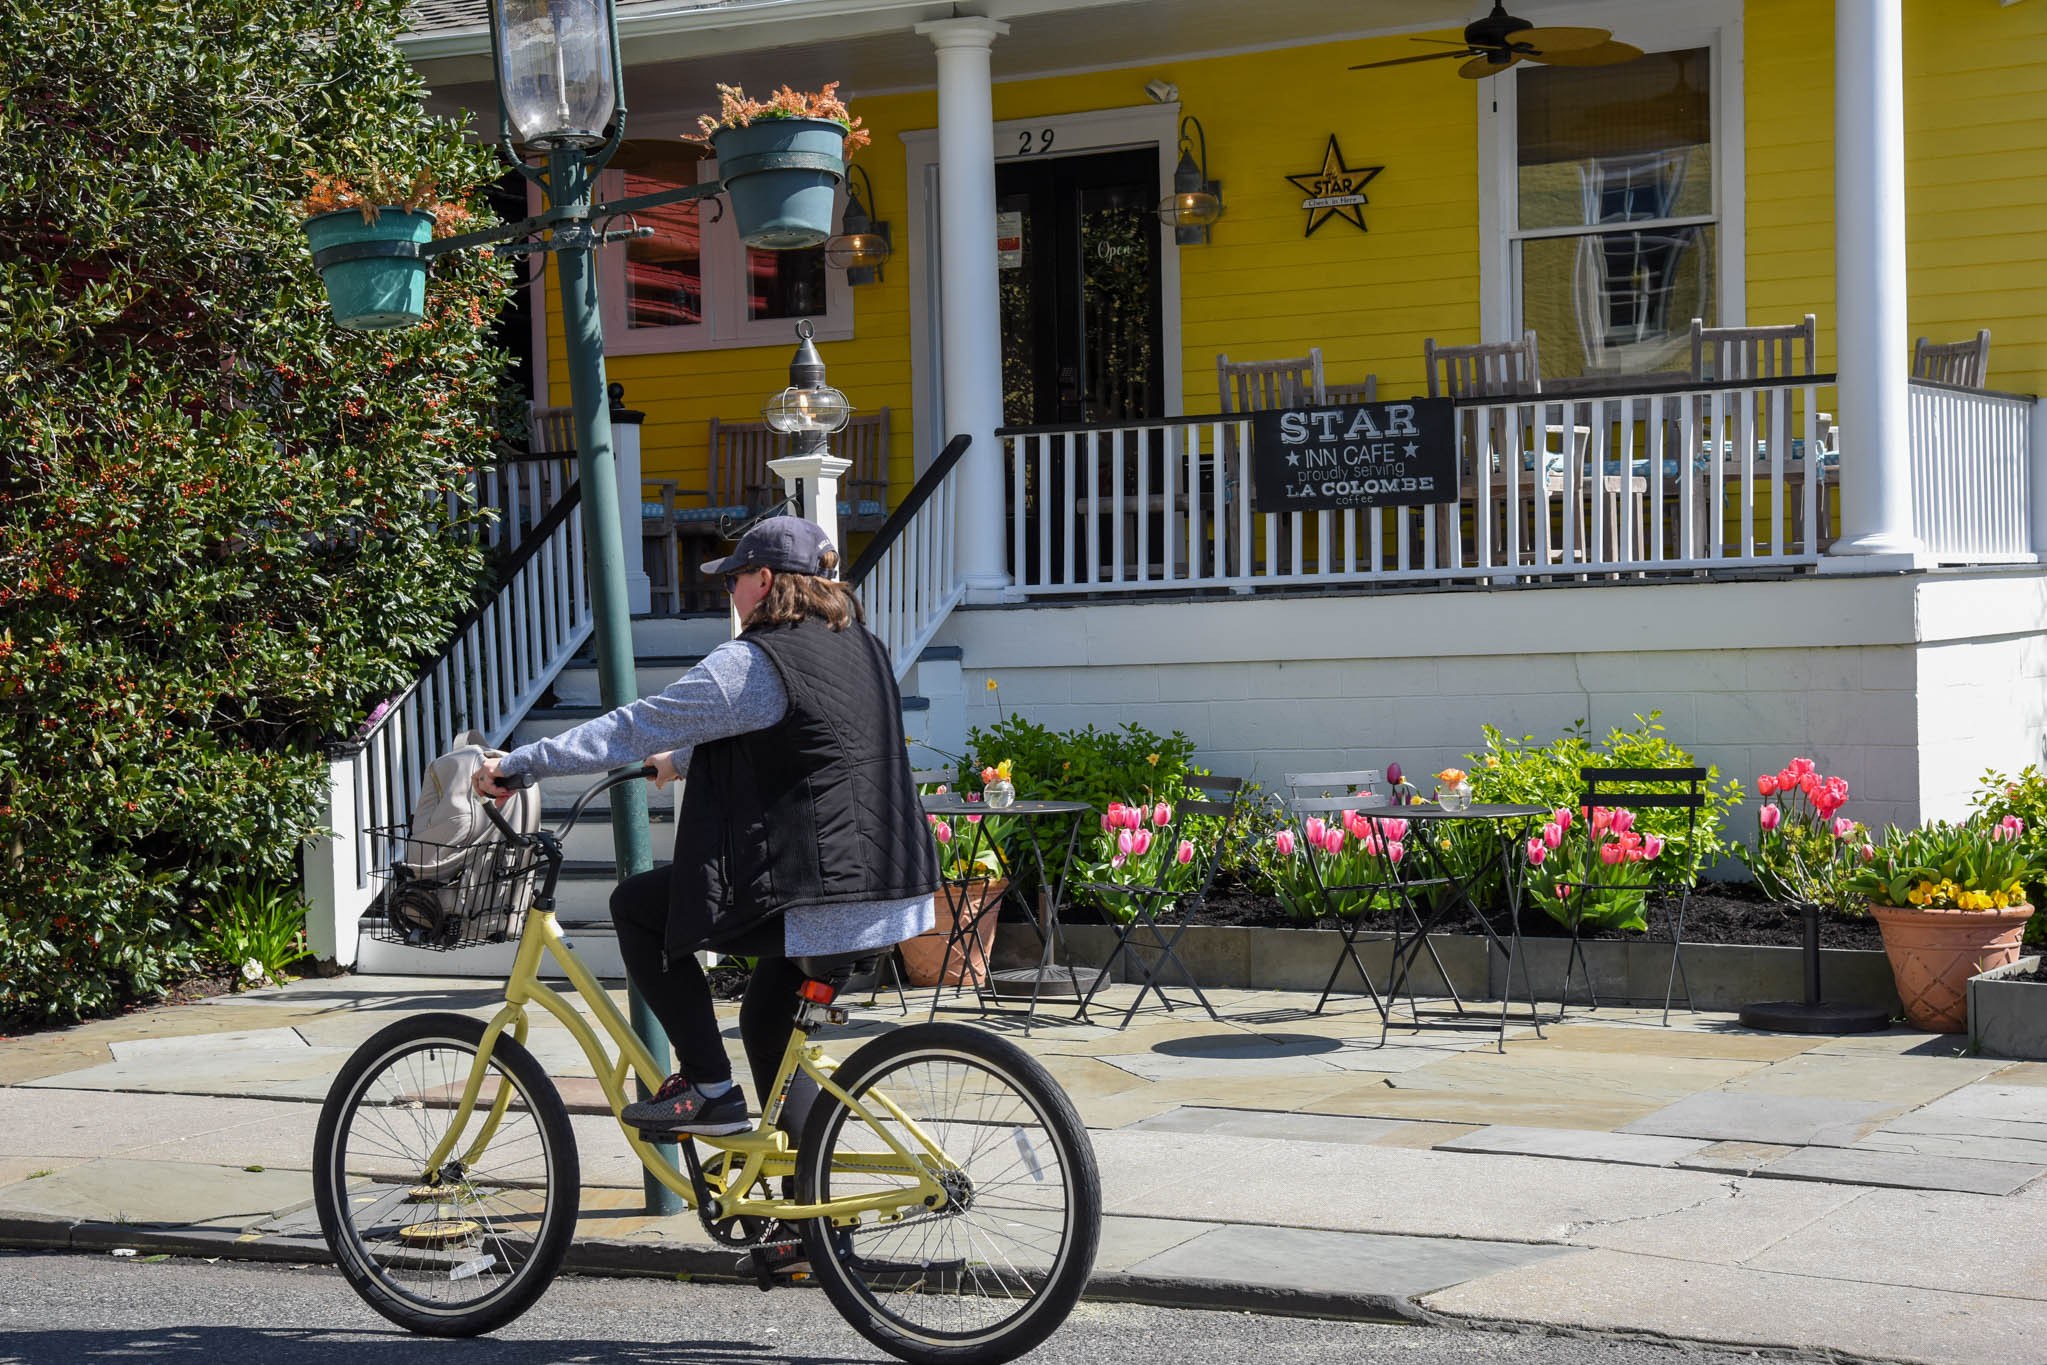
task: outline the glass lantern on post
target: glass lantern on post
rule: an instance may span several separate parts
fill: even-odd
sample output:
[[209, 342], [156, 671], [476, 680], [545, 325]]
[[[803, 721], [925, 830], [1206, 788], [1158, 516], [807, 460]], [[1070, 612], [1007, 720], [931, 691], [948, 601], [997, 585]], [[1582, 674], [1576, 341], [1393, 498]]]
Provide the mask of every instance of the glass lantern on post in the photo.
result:
[[825, 367], [813, 343], [814, 328], [808, 319], [799, 322], [796, 329], [800, 344], [790, 366], [790, 385], [763, 404], [762, 417], [770, 429], [792, 436], [792, 455], [811, 455], [825, 453], [827, 437], [844, 429], [850, 419], [853, 407], [845, 394], [825, 383]]
[[515, 139], [529, 147], [544, 150], [601, 147], [618, 104], [617, 58], [611, 0], [495, 0], [492, 33], [501, 107]]

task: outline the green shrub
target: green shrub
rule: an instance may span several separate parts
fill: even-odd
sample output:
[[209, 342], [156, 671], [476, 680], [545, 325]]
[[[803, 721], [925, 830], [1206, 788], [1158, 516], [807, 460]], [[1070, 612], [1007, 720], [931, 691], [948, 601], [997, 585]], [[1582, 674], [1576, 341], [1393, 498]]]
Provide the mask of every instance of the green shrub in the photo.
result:
[[[1475, 802], [1523, 804], [1579, 811], [1585, 794], [1581, 768], [1695, 767], [1692, 756], [1664, 736], [1659, 711], [1646, 717], [1636, 716], [1637, 729], [1614, 728], [1595, 747], [1583, 722], [1573, 723], [1558, 739], [1539, 745], [1531, 735], [1512, 741], [1494, 726], [1484, 726], [1485, 748], [1466, 757]], [[1717, 768], [1708, 766], [1695, 830], [1687, 831], [1690, 812], [1680, 809], [1648, 809], [1634, 813], [1633, 830], [1659, 838], [1664, 845], [1655, 874], [1642, 874], [1640, 864], [1610, 873], [1599, 863], [1591, 881], [1645, 881], [1707, 867], [1725, 847], [1719, 835], [1727, 811], [1741, 799], [1738, 782], [1719, 783]], [[1535, 901], [1560, 922], [1566, 922], [1572, 898], [1557, 894], [1557, 884], [1572, 885], [1585, 866], [1589, 822], [1579, 817], [1566, 832], [1567, 839], [1532, 879]], [[1642, 897], [1609, 889], [1579, 900], [1585, 923], [1597, 927], [1639, 927]], [[1478, 874], [1478, 891], [1489, 897], [1498, 898], [1497, 872], [1487, 874], [1475, 865], [1465, 871]]]
[[212, 900], [199, 930], [199, 947], [205, 957], [222, 968], [241, 971], [248, 981], [283, 980], [287, 971], [308, 956], [305, 929], [307, 908], [295, 884], [258, 878], [227, 885]]
[[230, 876], [289, 877], [300, 840], [313, 830], [327, 771], [320, 744], [351, 729], [373, 701], [402, 687], [472, 596], [482, 564], [470, 523], [447, 512], [447, 496], [491, 450], [505, 362], [487, 340], [508, 270], [475, 254], [436, 266], [424, 326], [402, 332], [344, 334], [330, 320], [294, 206], [316, 172], [384, 171], [461, 187], [496, 176], [488, 155], [421, 111], [421, 83], [390, 40], [405, 24], [404, 0], [167, 0], [141, 7], [122, 0], [0, 0], [10, 51], [0, 75], [0, 1018], [67, 1020], [153, 991], [192, 961], [195, 911]]

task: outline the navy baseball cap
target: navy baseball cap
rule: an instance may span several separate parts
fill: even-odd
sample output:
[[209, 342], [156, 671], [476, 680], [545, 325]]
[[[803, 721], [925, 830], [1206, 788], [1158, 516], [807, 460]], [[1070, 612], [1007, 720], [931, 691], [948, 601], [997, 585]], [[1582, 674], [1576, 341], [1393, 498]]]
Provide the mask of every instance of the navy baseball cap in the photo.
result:
[[817, 524], [805, 518], [792, 515], [779, 515], [758, 522], [741, 536], [730, 553], [723, 558], [703, 563], [700, 567], [705, 574], [713, 576], [765, 567], [775, 571], [827, 576], [819, 566], [821, 555], [836, 549]]

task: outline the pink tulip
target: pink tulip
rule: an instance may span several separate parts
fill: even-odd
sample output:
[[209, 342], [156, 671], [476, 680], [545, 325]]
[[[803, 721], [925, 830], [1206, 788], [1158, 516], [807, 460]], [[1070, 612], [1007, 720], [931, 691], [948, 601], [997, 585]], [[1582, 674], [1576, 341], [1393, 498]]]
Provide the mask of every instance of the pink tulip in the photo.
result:
[[936, 794], [946, 794], [949, 789], [947, 784], [939, 784], [936, 789]]
[[1540, 840], [1549, 849], [1555, 849], [1560, 847], [1564, 832], [1563, 827], [1554, 820], [1545, 824], [1542, 829]]
[[1401, 767], [1396, 761], [1388, 764], [1385, 770], [1386, 779], [1388, 783], [1396, 787], [1401, 784], [1403, 775]]
[[1326, 827], [1323, 846], [1324, 850], [1331, 855], [1337, 855], [1341, 853], [1344, 847], [1345, 835], [1343, 831], [1334, 827]]
[[1526, 852], [1528, 863], [1533, 866], [1539, 866], [1547, 859], [1549, 847], [1542, 838], [1535, 838], [1528, 841]]
[[1153, 836], [1149, 830], [1139, 829], [1132, 835], [1132, 852], [1134, 856], [1142, 856], [1146, 854], [1151, 846]]
[[1633, 828], [1635, 816], [1631, 810], [1625, 809], [1615, 809], [1611, 815], [1611, 829], [1618, 834], [1625, 834]]
[[1781, 823], [1783, 811], [1773, 803], [1764, 805], [1759, 812], [1759, 824], [1764, 831], [1775, 831]]
[[1169, 804], [1160, 801], [1154, 807], [1152, 813], [1152, 822], [1155, 827], [1163, 829], [1170, 821], [1172, 813]]
[[1276, 851], [1281, 857], [1292, 857], [1296, 851], [1296, 841], [1293, 832], [1288, 830], [1279, 830], [1274, 837], [1274, 846]]
[[1178, 845], [1175, 855], [1176, 862], [1183, 865], [1193, 862], [1195, 850], [1192, 841], [1183, 839]]
[[1596, 838], [1607, 832], [1612, 826], [1613, 817], [1614, 813], [1606, 808], [1594, 808], [1590, 814], [1590, 828], [1592, 835]]
[[1125, 855], [1119, 853], [1111, 857], [1110, 866], [1113, 868], [1121, 868], [1127, 861]]
[[1385, 820], [1380, 822], [1380, 827], [1387, 839], [1395, 841], [1404, 840], [1411, 827], [1407, 820], [1394, 818]]
[[1845, 840], [1854, 834], [1856, 827], [1855, 822], [1847, 817], [1838, 817], [1833, 821], [1832, 832], [1836, 838]]
[[1808, 773], [1799, 779], [1798, 786], [1799, 790], [1810, 800], [1817, 798], [1823, 789], [1822, 779], [1816, 773]]
[[2004, 818], [2000, 823], [2000, 828], [2004, 830], [2008, 839], [2016, 840], [2023, 833], [2024, 823], [2019, 817], [2012, 815]]
[[1319, 817], [1310, 817], [1305, 824], [1305, 831], [1308, 841], [1317, 848], [1323, 844], [1323, 835], [1327, 824]]
[[933, 821], [932, 832], [937, 841], [942, 844], [949, 843], [953, 836], [953, 832], [949, 824], [941, 820]]
[[1793, 773], [1795, 780], [1816, 773], [1816, 765], [1811, 759], [1799, 757], [1790, 761], [1787, 769]]
[[1559, 883], [1557, 887], [1557, 892], [1560, 897], [1569, 897], [1573, 891], [1572, 885], [1568, 883]]
[[1572, 813], [1568, 808], [1560, 807], [1552, 811], [1551, 815], [1552, 821], [1562, 830], [1568, 830], [1572, 822]]
[[1401, 862], [1404, 857], [1404, 843], [1398, 840], [1393, 840], [1386, 843], [1385, 848], [1387, 858], [1393, 863], [1397, 864]]
[[1131, 831], [1126, 829], [1119, 832], [1117, 839], [1117, 848], [1120, 853], [1126, 856], [1131, 855], [1134, 851], [1134, 839]]
[[1617, 843], [1608, 843], [1600, 846], [1599, 852], [1602, 863], [1609, 866], [1615, 865], [1622, 861], [1626, 852], [1625, 848]]
[[975, 814], [970, 814], [965, 817], [969, 823], [978, 825], [982, 820], [982, 816]]
[[1876, 850], [1873, 844], [1864, 844], [1860, 850], [1861, 858], [1864, 863], [1869, 863], [1874, 861], [1876, 856]]
[[1776, 777], [1766, 774], [1759, 776], [1756, 780], [1756, 785], [1759, 795], [1768, 797], [1775, 794], [1777, 787]]
[[1647, 834], [1643, 839], [1641, 850], [1643, 857], [1649, 860], [1653, 860], [1659, 857], [1664, 849], [1666, 843], [1660, 836], [1653, 834]]
[[1100, 824], [1101, 828], [1105, 833], [1109, 831], [1113, 828], [1111, 814], [1104, 813], [1100, 818]]

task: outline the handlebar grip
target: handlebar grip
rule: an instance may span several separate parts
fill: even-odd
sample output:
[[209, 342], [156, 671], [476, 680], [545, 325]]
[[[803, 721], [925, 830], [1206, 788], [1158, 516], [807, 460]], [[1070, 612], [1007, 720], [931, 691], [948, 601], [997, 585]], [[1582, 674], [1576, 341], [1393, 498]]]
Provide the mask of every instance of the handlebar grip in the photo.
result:
[[522, 844], [528, 842], [530, 836], [522, 835], [507, 822], [499, 811], [497, 802], [488, 798], [481, 798], [480, 803], [485, 814], [505, 838], [515, 843]]
[[500, 784], [515, 790], [521, 790], [535, 785], [535, 779], [530, 772], [523, 772], [518, 774], [500, 774], [499, 779]]

